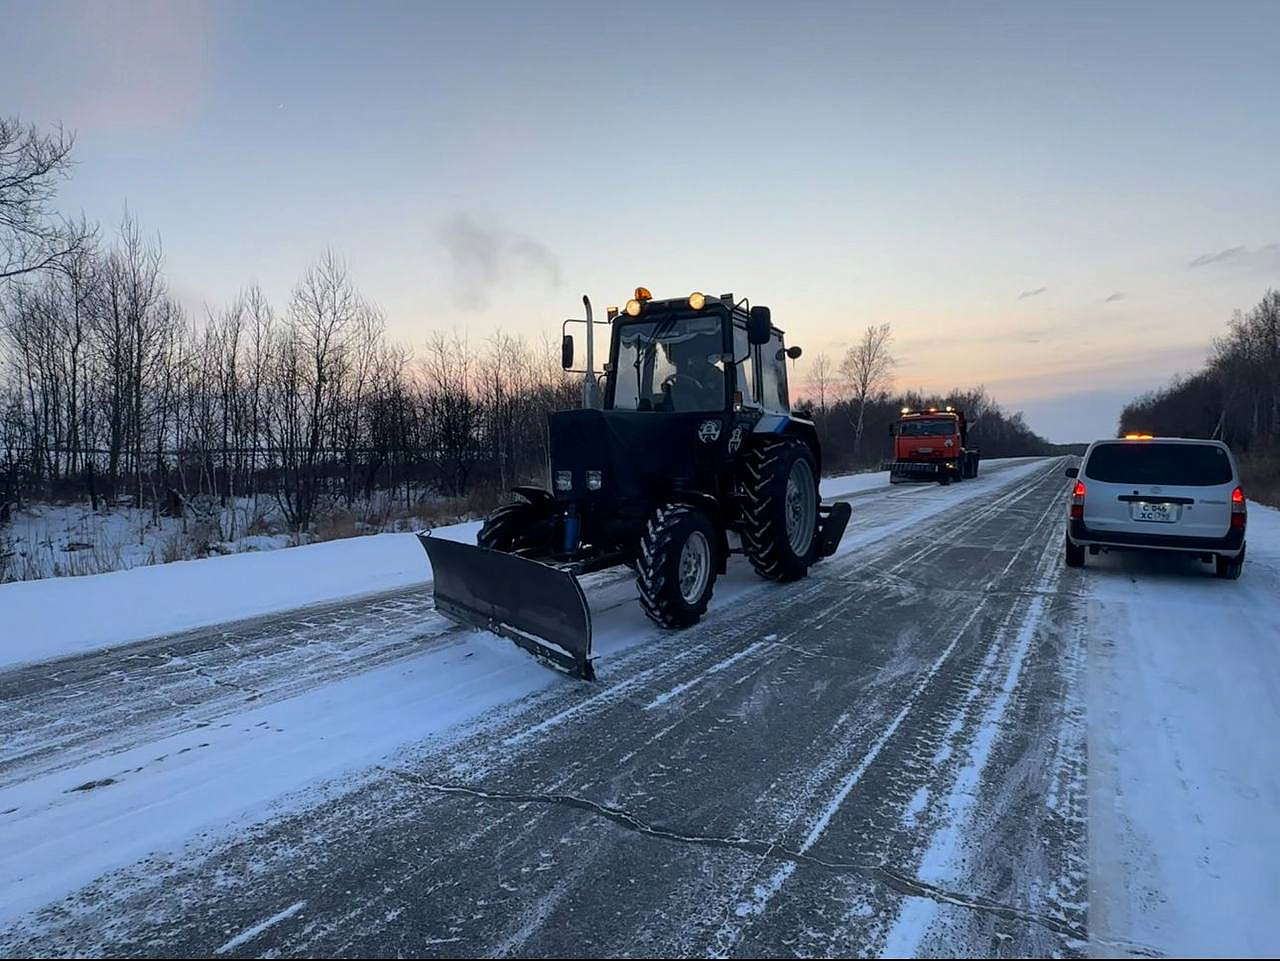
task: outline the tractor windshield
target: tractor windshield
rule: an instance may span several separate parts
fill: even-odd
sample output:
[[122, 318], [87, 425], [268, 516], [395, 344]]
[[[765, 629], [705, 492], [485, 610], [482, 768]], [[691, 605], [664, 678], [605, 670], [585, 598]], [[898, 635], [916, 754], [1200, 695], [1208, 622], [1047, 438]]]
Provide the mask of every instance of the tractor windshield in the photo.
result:
[[662, 319], [646, 323], [628, 323], [619, 328], [613, 409], [676, 412], [724, 410], [726, 405], [725, 360], [721, 319], [713, 316]]
[[958, 433], [957, 420], [949, 418], [938, 420], [910, 420], [902, 421], [899, 426], [899, 433], [903, 436], [948, 436]]

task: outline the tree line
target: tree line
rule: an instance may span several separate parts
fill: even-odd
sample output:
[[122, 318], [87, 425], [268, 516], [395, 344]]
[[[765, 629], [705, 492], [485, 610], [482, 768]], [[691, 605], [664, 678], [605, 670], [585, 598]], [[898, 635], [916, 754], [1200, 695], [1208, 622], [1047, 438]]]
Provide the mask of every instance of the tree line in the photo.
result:
[[410, 508], [419, 496], [460, 496], [479, 486], [502, 487], [541, 475], [548, 455], [544, 411], [571, 404], [577, 395], [547, 342], [531, 345], [501, 332], [476, 345], [457, 335], [432, 334], [416, 355], [387, 336], [383, 314], [358, 290], [341, 258], [328, 253], [303, 274], [285, 305], [272, 305], [258, 287], [248, 287], [226, 308], [190, 318], [167, 286], [162, 248], [127, 214], [110, 241], [95, 227], [59, 216], [52, 206], [57, 186], [69, 173], [73, 138], [61, 129], [48, 134], [9, 118], [0, 118], [0, 520], [22, 497], [107, 499], [178, 512], [193, 498], [271, 495], [291, 529], [306, 530], [324, 505], [390, 490]]
[[321, 507], [387, 490], [403, 498], [407, 508], [423, 495], [463, 496], [476, 485], [505, 486], [540, 475], [548, 453], [544, 411], [573, 403], [577, 396], [550, 346], [499, 333], [476, 345], [437, 331], [416, 354], [387, 336], [383, 315], [360, 294], [342, 260], [328, 253], [303, 274], [284, 309], [275, 308], [257, 287], [249, 287], [228, 306], [201, 318], [188, 318], [165, 286], [159, 245], [145, 241], [135, 221], [126, 219], [116, 242], [104, 249], [88, 243], [64, 267], [9, 286], [4, 299], [0, 383], [0, 501], [85, 496], [173, 510], [195, 497], [273, 496], [291, 529], [306, 530]]
[[[305, 271], [285, 304], [272, 304], [259, 288], [250, 285], [230, 304], [189, 317], [165, 281], [163, 248], [128, 214], [109, 238], [98, 228], [58, 216], [51, 206], [58, 182], [68, 174], [72, 138], [60, 130], [49, 135], [0, 117], [0, 517], [25, 498], [125, 502], [157, 512], [181, 512], [195, 500], [270, 496], [291, 529], [305, 532], [325, 507], [388, 492], [411, 510], [422, 497], [461, 497], [544, 479], [548, 455], [547, 412], [578, 404], [580, 385], [563, 372], [549, 340], [533, 344], [500, 332], [478, 344], [437, 331], [416, 352], [388, 337], [384, 315], [359, 291], [342, 259], [329, 252]], [[980, 389], [937, 396], [891, 395], [890, 329], [871, 327], [836, 370], [819, 356], [807, 392], [824, 441], [828, 468], [851, 469], [875, 464], [884, 452], [886, 432], [900, 405], [954, 404], [967, 410], [975, 440], [988, 456], [1040, 453], [1047, 446], [1015, 415], [1008, 415]]]
[[1209, 355], [1200, 371], [1178, 377], [1164, 387], [1135, 398], [1121, 411], [1120, 433], [1137, 432], [1168, 436], [1188, 436], [1221, 439], [1239, 453], [1256, 456], [1280, 452], [1280, 291], [1268, 290], [1258, 304], [1246, 311], [1236, 310], [1224, 334], [1214, 339]]

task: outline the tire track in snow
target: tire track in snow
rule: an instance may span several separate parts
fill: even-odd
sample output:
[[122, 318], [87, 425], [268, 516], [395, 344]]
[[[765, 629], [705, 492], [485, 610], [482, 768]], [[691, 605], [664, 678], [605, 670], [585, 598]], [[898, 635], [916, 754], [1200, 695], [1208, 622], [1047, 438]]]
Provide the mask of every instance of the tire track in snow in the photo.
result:
[[[880, 733], [853, 769], [841, 779], [829, 801], [818, 812], [798, 851], [808, 853], [824, 834], [835, 815], [915, 707], [923, 694], [934, 681], [985, 607], [991, 595], [985, 594], [909, 695], [903, 707]], [[727, 956], [742, 937], [742, 923], [763, 914], [769, 904], [795, 872], [798, 863], [788, 862], [777, 868], [770, 877], [754, 886], [749, 897], [738, 901], [733, 908], [733, 919], [727, 917], [716, 937], [716, 955]], [[1057, 462], [1048, 470], [1036, 474], [1014, 491], [979, 510], [969, 520], [951, 528], [947, 540], [954, 543], [970, 530], [1001, 514], [1039, 492], [1047, 481], [1059, 472]], [[1060, 507], [1054, 498], [1049, 505], [1037, 513], [1037, 521], [1000, 571], [991, 579], [997, 581], [1004, 579], [1029, 549], [1038, 547], [1043, 520]], [[893, 567], [888, 573], [909, 565], [909, 559]], [[929, 553], [929, 547], [919, 553]]]
[[[915, 873], [924, 883], [952, 887], [961, 879], [957, 859], [973, 829], [973, 822], [983, 777], [1006, 727], [1013, 695], [1022, 678], [1025, 660], [1042, 622], [1048, 602], [1046, 595], [1054, 594], [1061, 575], [1060, 544], [1050, 536], [1037, 563], [1037, 581], [1025, 610], [1007, 621], [1019, 624], [1003, 680], [979, 721], [968, 733], [969, 746], [966, 757], [941, 805], [941, 823], [928, 842]], [[930, 898], [906, 897], [886, 936], [881, 954], [891, 957], [917, 956], [939, 909], [938, 903]], [[1002, 637], [997, 637], [991, 648], [996, 653], [1002, 645]], [[1060, 504], [1051, 503], [1050, 511], [1061, 511]], [[954, 741], [954, 736], [947, 741], [948, 748]]]

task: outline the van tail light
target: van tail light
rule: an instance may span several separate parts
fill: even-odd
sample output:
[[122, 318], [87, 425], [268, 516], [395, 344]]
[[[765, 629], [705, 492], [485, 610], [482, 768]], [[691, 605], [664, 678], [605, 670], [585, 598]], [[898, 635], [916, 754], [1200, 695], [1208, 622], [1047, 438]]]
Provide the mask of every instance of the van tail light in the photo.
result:
[[1084, 503], [1086, 492], [1086, 487], [1083, 481], [1077, 480], [1072, 494], [1070, 510], [1070, 518], [1073, 520], [1083, 520], [1084, 512]]
[[1234, 489], [1231, 498], [1231, 529], [1244, 529], [1246, 525], [1247, 514], [1246, 501], [1242, 487], [1238, 486]]

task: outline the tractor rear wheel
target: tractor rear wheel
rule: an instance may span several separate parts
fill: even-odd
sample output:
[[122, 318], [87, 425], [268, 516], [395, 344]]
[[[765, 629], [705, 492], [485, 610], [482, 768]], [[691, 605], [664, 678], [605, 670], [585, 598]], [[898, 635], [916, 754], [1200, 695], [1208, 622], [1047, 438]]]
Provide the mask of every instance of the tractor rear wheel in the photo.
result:
[[713, 524], [704, 512], [684, 504], [669, 504], [658, 509], [649, 520], [642, 536], [636, 562], [637, 584], [641, 604], [649, 618], [665, 628], [683, 628], [697, 623], [706, 610], [713, 592], [717, 568], [715, 553], [719, 539]]
[[476, 544], [483, 548], [509, 553], [524, 550], [542, 551], [552, 549], [555, 531], [551, 511], [548, 504], [521, 501], [496, 508], [484, 521], [477, 535]]
[[767, 579], [789, 581], [803, 577], [816, 559], [818, 544], [818, 512], [819, 498], [816, 465], [812, 454], [805, 445], [791, 441], [758, 446], [747, 453], [744, 464], [742, 537], [745, 551], [757, 574]]

